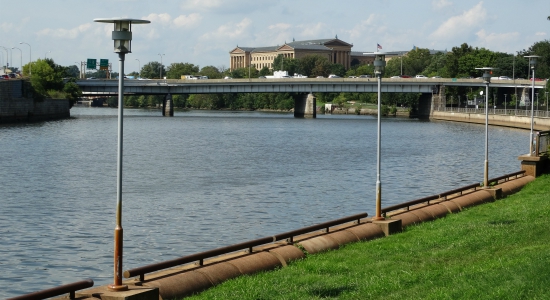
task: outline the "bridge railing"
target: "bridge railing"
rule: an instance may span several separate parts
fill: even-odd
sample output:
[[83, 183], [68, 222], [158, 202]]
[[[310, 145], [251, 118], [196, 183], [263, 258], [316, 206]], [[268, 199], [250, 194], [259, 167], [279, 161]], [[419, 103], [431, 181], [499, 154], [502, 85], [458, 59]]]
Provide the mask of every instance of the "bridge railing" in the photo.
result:
[[[530, 108], [526, 108], [524, 106], [516, 108], [514, 107], [500, 108], [489, 108], [489, 115], [502, 115], [525, 116], [531, 117], [531, 112]], [[449, 112], [461, 113], [480, 114], [485, 114], [485, 108], [457, 107], [450, 107], [440, 106], [435, 108], [436, 111]], [[533, 110], [533, 117], [544, 118], [550, 118], [550, 112], [546, 110], [542, 109], [543, 110]]]
[[[388, 212], [396, 211], [403, 209], [409, 210], [413, 206], [426, 203], [428, 205], [435, 200], [440, 201], [445, 201], [450, 196], [460, 196], [466, 193], [474, 192], [479, 189], [483, 189], [483, 187], [480, 183], [476, 183], [467, 186], [426, 197], [391, 206], [380, 209], [382, 213], [385, 217]], [[525, 172], [524, 170], [516, 172], [490, 179], [489, 178], [488, 184], [491, 185], [496, 184], [520, 177], [524, 176]]]
[[144, 266], [128, 270], [124, 272], [124, 277], [127, 278], [138, 276], [140, 281], [144, 281], [144, 275], [150, 273], [198, 261], [201, 266], [204, 264], [204, 260], [210, 258], [229, 253], [246, 249], [251, 253], [254, 247], [287, 239], [289, 243], [293, 243], [294, 237], [300, 235], [323, 229], [325, 229], [328, 233], [330, 227], [354, 221], [360, 224], [360, 219], [368, 217], [368, 213], [362, 213], [326, 222], [292, 231], [241, 243], [219, 248], [182, 257], [171, 260]]
[[75, 299], [75, 293], [76, 291], [91, 287], [94, 285], [94, 281], [91, 279], [88, 279], [76, 282], [52, 288], [31, 293], [7, 299], [8, 300], [32, 300], [45, 299], [69, 293], [69, 299]]

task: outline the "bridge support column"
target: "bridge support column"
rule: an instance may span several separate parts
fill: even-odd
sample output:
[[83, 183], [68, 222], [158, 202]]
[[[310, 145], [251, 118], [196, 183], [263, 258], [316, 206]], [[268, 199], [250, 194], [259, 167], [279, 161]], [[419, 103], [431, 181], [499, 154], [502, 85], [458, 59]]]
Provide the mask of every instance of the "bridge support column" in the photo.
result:
[[316, 118], [316, 100], [313, 94], [311, 93], [309, 94], [295, 97], [294, 118]]
[[415, 117], [417, 117], [423, 119], [429, 118], [433, 110], [434, 100], [433, 98], [432, 100], [432, 94], [422, 93], [419, 99], [418, 105], [418, 109]]
[[167, 94], [163, 102], [162, 115], [165, 116], [169, 117], [173, 117], [174, 113], [173, 106], [172, 96], [171, 94]]

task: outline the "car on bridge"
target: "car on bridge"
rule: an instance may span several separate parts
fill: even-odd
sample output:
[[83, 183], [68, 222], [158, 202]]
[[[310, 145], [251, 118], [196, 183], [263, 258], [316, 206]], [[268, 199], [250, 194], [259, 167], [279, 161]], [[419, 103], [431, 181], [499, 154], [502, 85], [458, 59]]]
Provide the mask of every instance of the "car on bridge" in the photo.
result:
[[416, 75], [415, 78], [418, 79], [425, 79], [429, 78], [424, 75], [418, 74], [420, 75]]

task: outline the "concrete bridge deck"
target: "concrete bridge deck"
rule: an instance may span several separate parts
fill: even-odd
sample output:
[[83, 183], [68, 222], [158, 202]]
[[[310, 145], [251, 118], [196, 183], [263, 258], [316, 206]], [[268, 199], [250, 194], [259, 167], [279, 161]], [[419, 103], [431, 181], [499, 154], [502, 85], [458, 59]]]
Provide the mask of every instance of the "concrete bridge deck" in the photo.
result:
[[[125, 80], [125, 94], [200, 94], [223, 93], [311, 93], [325, 92], [329, 93], [344, 92], [377, 93], [377, 80], [372, 78], [286, 78], [284, 79], [224, 79], [190, 80]], [[484, 87], [485, 85], [481, 79], [402, 79], [383, 78], [381, 87], [382, 93], [432, 93], [437, 92], [439, 86], [455, 86]], [[80, 80], [76, 82], [80, 87], [84, 95], [118, 95], [118, 80]], [[530, 87], [532, 83], [528, 80], [495, 80], [491, 83], [491, 87], [511, 88], [516, 87], [520, 88]], [[540, 89], [545, 86], [546, 81], [535, 81], [535, 88]]]

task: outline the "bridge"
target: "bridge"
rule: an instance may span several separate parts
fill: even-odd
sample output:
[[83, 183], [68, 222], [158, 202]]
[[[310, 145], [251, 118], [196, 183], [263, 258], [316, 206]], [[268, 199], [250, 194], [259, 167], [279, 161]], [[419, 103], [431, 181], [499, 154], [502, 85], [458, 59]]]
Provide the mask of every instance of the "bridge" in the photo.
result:
[[[224, 79], [190, 80], [124, 80], [124, 95], [168, 95], [164, 105], [163, 114], [173, 115], [170, 94], [204, 94], [227, 93], [293, 93], [304, 94], [303, 99], [296, 99], [295, 108], [295, 117], [310, 116], [315, 117], [315, 101], [312, 93], [338, 93], [342, 92], [355, 93], [377, 93], [378, 84], [376, 78], [287, 78], [263, 79]], [[486, 87], [481, 79], [457, 79], [433, 78], [425, 79], [403, 78], [382, 78], [381, 93], [422, 93], [424, 98], [429, 98], [431, 104], [431, 97], [443, 90], [442, 87], [458, 86], [465, 87]], [[118, 95], [118, 80], [80, 80], [76, 82], [80, 87], [84, 96], [113, 96]], [[492, 80], [490, 87], [507, 88], [531, 88], [532, 82], [528, 80]], [[535, 81], [535, 89], [542, 89], [545, 85], [546, 81]]]

